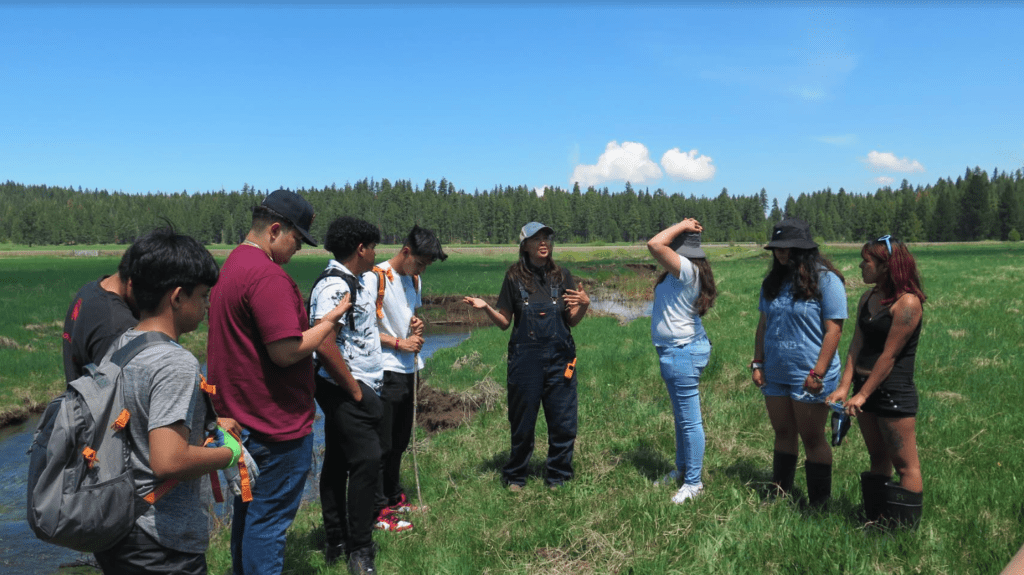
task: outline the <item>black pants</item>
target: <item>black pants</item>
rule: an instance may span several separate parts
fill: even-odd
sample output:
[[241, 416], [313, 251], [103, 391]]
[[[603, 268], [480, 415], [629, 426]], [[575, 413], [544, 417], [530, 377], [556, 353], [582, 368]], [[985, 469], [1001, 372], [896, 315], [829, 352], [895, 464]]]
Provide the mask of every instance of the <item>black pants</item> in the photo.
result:
[[105, 575], [145, 575], [149, 574], [186, 575], [206, 575], [207, 569], [205, 554], [196, 554], [177, 551], [162, 546], [144, 532], [136, 525], [133, 530], [112, 548], [95, 554], [96, 559]]
[[381, 401], [374, 391], [364, 383], [359, 383], [364, 398], [357, 404], [348, 393], [336, 385], [317, 376], [315, 398], [325, 416], [325, 454], [320, 480], [320, 493], [325, 531], [329, 545], [345, 543], [350, 552], [372, 544], [373, 526], [377, 512], [375, 499], [380, 467], [380, 449], [379, 428], [382, 417]]
[[575, 373], [569, 378], [565, 378], [565, 368], [575, 353], [554, 350], [547, 344], [514, 345], [515, 352], [510, 353], [507, 385], [511, 441], [510, 458], [503, 470], [503, 479], [506, 484], [525, 484], [529, 462], [534, 448], [536, 420], [542, 404], [547, 424], [549, 448], [546, 463], [546, 484], [557, 485], [574, 478], [572, 461], [577, 430], [577, 413], [578, 409], [577, 380]]
[[415, 407], [413, 403], [413, 387], [415, 383], [415, 374], [384, 371], [381, 398], [383, 415], [380, 434], [381, 452], [381, 477], [377, 503], [379, 508], [396, 503], [404, 491], [400, 478], [402, 456], [409, 446], [412, 433], [413, 411]]

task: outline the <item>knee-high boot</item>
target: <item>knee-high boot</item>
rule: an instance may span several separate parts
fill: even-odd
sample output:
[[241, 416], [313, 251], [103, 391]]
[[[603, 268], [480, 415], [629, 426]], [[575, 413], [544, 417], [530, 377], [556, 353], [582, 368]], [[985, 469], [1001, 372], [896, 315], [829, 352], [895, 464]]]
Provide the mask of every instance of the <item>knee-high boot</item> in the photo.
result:
[[805, 467], [807, 482], [807, 493], [810, 506], [815, 509], [825, 509], [831, 496], [832, 478], [832, 465], [828, 464], [806, 461]]
[[774, 485], [774, 491], [773, 495], [780, 496], [784, 495], [792, 490], [796, 471], [797, 459], [797, 455], [778, 451], [773, 452], [773, 459], [772, 482]]
[[861, 472], [861, 487], [864, 511], [864, 520], [868, 522], [879, 522], [882, 518], [886, 507], [885, 484], [888, 482], [889, 478], [883, 475], [875, 474], [868, 472]]
[[884, 518], [888, 525], [895, 528], [905, 528], [913, 530], [917, 529], [921, 520], [923, 504], [923, 493], [915, 493], [902, 488], [899, 484], [888, 482], [884, 485], [885, 493], [885, 507]]

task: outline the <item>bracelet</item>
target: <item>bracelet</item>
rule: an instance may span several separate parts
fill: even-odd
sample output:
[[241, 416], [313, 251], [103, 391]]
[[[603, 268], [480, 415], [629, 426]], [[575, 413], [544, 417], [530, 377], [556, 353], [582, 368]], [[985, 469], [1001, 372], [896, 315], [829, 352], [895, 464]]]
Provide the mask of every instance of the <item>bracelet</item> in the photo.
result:
[[399, 349], [399, 345], [401, 340], [400, 338], [396, 338], [394, 344], [394, 348], [397, 352]]
[[809, 371], [809, 375], [816, 384], [822, 384], [823, 378], [823, 377], [818, 375], [814, 370], [813, 368]]

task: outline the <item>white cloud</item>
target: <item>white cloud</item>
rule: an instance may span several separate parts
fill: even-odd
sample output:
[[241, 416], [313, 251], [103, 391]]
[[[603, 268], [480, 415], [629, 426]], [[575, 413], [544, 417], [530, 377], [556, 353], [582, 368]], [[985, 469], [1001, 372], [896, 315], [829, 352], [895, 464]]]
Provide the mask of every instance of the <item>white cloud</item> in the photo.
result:
[[882, 187], [889, 186], [894, 182], [894, 178], [886, 176], [880, 176], [873, 180], [876, 184]]
[[570, 188], [573, 183], [578, 183], [582, 189], [610, 181], [617, 180], [628, 181], [632, 183], [639, 183], [660, 178], [662, 174], [661, 169], [650, 158], [647, 147], [642, 144], [634, 142], [623, 142], [621, 146], [615, 141], [611, 141], [607, 145], [604, 153], [600, 156], [596, 165], [577, 165], [574, 170], [570, 182]]
[[712, 158], [704, 155], [697, 156], [698, 152], [695, 148], [688, 153], [680, 152], [679, 148], [673, 148], [662, 155], [661, 164], [667, 174], [672, 178], [690, 181], [706, 181], [712, 179], [716, 172], [716, 168], [712, 163]]
[[544, 186], [534, 188], [534, 193], [539, 197], [543, 197], [546, 190], [549, 186], [546, 185]]
[[889, 152], [883, 152], [871, 151], [864, 160], [870, 169], [877, 171], [916, 172], [925, 172], [924, 166], [917, 161], [906, 158], [899, 159], [893, 154]]

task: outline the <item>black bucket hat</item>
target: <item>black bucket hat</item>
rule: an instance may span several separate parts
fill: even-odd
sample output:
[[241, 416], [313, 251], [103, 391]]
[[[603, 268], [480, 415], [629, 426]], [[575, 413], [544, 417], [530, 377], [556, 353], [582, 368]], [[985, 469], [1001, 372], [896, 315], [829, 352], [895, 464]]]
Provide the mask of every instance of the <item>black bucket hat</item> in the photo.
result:
[[788, 218], [783, 220], [774, 226], [770, 241], [764, 247], [764, 249], [784, 248], [813, 249], [819, 246], [811, 238], [810, 227], [808, 223], [798, 218]]
[[696, 258], [706, 258], [706, 254], [701, 247], [701, 232], [683, 232], [676, 237], [669, 245], [670, 249], [674, 250], [678, 254], [689, 259]]

